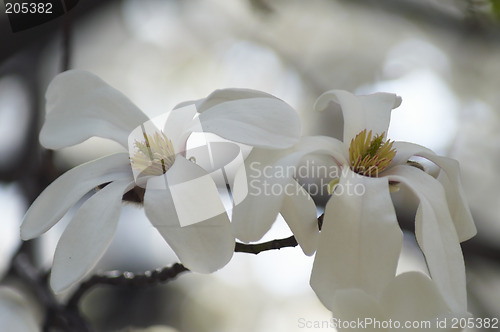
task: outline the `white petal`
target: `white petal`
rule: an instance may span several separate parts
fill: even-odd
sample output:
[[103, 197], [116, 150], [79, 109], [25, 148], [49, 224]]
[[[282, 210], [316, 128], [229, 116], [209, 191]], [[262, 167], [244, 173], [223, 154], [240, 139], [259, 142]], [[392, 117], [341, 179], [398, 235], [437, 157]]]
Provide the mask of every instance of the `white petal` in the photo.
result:
[[450, 309], [446, 304], [433, 281], [427, 276], [420, 272], [408, 272], [397, 276], [388, 286], [382, 295], [381, 302], [382, 306], [391, 318], [400, 322], [420, 322], [429, 321], [432, 325], [432, 331], [442, 331], [436, 327], [436, 318], [448, 315]]
[[[258, 241], [271, 227], [278, 215], [281, 208], [284, 197], [284, 188], [288, 181], [293, 176], [293, 172], [283, 168], [279, 163], [282, 158], [286, 157], [288, 151], [278, 151], [259, 149], [254, 149], [250, 154], [245, 161], [245, 166], [239, 169], [236, 175], [233, 187], [233, 196], [235, 201], [235, 205], [232, 212], [232, 224], [234, 233], [239, 240], [246, 242]], [[296, 164], [301, 159], [299, 155]]]
[[420, 203], [415, 220], [415, 230], [417, 240], [425, 256], [432, 277], [449, 307], [453, 310], [459, 312], [466, 311], [465, 267], [457, 234], [448, 209], [445, 193], [440, 183], [430, 175], [416, 168], [409, 166], [399, 165], [383, 173], [391, 180], [404, 183], [418, 196]]
[[445, 191], [448, 205], [460, 242], [465, 241], [476, 235], [477, 231], [465, 195], [461, 182], [461, 176], [458, 162], [456, 160], [427, 153], [420, 153], [419, 155], [433, 162], [441, 168], [442, 172], [439, 173], [438, 179], [441, 183]]
[[30, 307], [30, 303], [23, 297], [21, 293], [14, 289], [6, 286], [0, 286], [0, 326], [2, 327], [2, 331], [11, 332], [39, 332], [41, 330], [35, 316], [34, 310]]
[[279, 151], [262, 149], [254, 149], [245, 161], [245, 167], [239, 170], [235, 179], [233, 196], [236, 204], [233, 210], [232, 223], [236, 237], [245, 242], [258, 241], [271, 227], [282, 207], [286, 187], [295, 170], [297, 165], [302, 158], [309, 154], [324, 154], [332, 157], [339, 165], [347, 162], [342, 150], [343, 143], [330, 137], [316, 136], [314, 137], [303, 137], [296, 145], [289, 149]]
[[211, 180], [210, 176], [203, 169], [178, 155], [172, 168], [167, 171], [166, 176], [160, 176], [149, 179], [147, 185], [144, 202], [145, 211], [148, 218], [171, 247], [185, 266], [195, 272], [210, 273], [224, 266], [231, 258], [234, 251], [235, 241], [231, 231], [231, 225], [214, 183], [206, 180]]
[[348, 154], [345, 154], [345, 144], [342, 142], [334, 138], [326, 136], [306, 136], [301, 138], [297, 144], [293, 147], [293, 151], [302, 152], [304, 157], [307, 154], [311, 154], [326, 155], [331, 157], [339, 166], [348, 164]]
[[295, 180], [291, 179], [285, 190], [285, 194], [281, 210], [281, 214], [292, 231], [297, 241], [306, 255], [310, 256], [316, 251], [319, 232], [317, 217], [316, 206], [308, 193]]
[[52, 289], [57, 293], [62, 292], [81, 280], [91, 271], [103, 255], [111, 242], [116, 230], [120, 214], [122, 197], [125, 192], [133, 188], [134, 183], [131, 179], [112, 182], [88, 199], [78, 210], [62, 234], [56, 248], [50, 281]]
[[[380, 299], [375, 298], [358, 289], [339, 290], [334, 298], [333, 316], [341, 321], [352, 322], [360, 321], [367, 323], [358, 331], [369, 330], [378, 330], [375, 324], [388, 324], [391, 320], [394, 327], [398, 324], [406, 331], [419, 331], [423, 329], [427, 331], [451, 331], [451, 317], [459, 318], [470, 316], [466, 313], [452, 313], [440, 295], [438, 289], [430, 278], [419, 272], [409, 272], [400, 275], [393, 279], [384, 291]], [[447, 317], [448, 328], [437, 328], [438, 319], [441, 324]], [[421, 328], [404, 327], [406, 323], [419, 324]], [[400, 330], [395, 328], [387, 328], [387, 331]]]
[[402, 233], [398, 225], [393, 205], [389, 193], [388, 179], [362, 177], [349, 170], [345, 170], [335, 191], [326, 206], [324, 219], [310, 281], [312, 287], [320, 299], [327, 308], [332, 308], [332, 301], [336, 292], [340, 289], [359, 288], [376, 297], [394, 276], [402, 244]]
[[101, 158], [81, 165], [70, 170], [58, 178], [44, 190], [31, 206], [24, 217], [21, 227], [21, 235], [22, 239], [27, 240], [37, 237], [48, 230], [61, 219], [68, 210], [93, 188], [104, 183], [120, 179], [133, 179], [128, 157], [128, 153], [120, 153]]
[[276, 98], [260, 98], [252, 98], [232, 100], [218, 104], [209, 108], [200, 114], [199, 118], [204, 132], [212, 132], [226, 139], [253, 146], [265, 148], [287, 148], [297, 142], [300, 136], [300, 120], [297, 113], [287, 104], [281, 100]]
[[380, 305], [375, 297], [368, 294], [360, 289], [342, 289], [337, 291], [332, 300], [332, 309], [333, 316], [341, 327], [345, 324], [350, 324], [354, 321], [353, 325], [347, 325], [352, 327], [338, 330], [358, 331], [361, 332], [365, 331], [376, 330], [372, 325], [357, 325], [358, 321], [364, 322], [369, 321], [388, 322], [389, 318]]
[[219, 89], [215, 91], [205, 98], [194, 101], [189, 101], [178, 104], [175, 109], [189, 105], [194, 104], [198, 112], [201, 113], [212, 107], [225, 102], [230, 101], [242, 99], [257, 98], [275, 98], [275, 97], [267, 93], [261, 91], [249, 89], [232, 88], [228, 89]]
[[176, 153], [180, 153], [184, 151], [186, 147], [186, 143], [189, 136], [193, 131], [201, 130], [202, 128], [197, 117], [195, 120], [195, 115], [197, 114], [196, 109], [192, 104], [184, 107], [174, 109], [168, 113], [168, 117], [164, 123], [163, 131], [172, 142]]
[[93, 136], [112, 139], [127, 148], [127, 137], [135, 127], [148, 120], [147, 116], [132, 103], [128, 98], [95, 75], [85, 71], [77, 70], [70, 70], [56, 76], [49, 85], [46, 94], [46, 119], [40, 134], [40, 142], [45, 148], [58, 149], [80, 143]]
[[448, 206], [460, 240], [460, 242], [466, 241], [476, 235], [477, 231], [462, 186], [459, 165], [457, 161], [446, 157], [438, 156], [429, 149], [416, 144], [404, 142], [395, 142], [394, 147], [397, 153], [391, 165], [393, 167], [399, 164], [405, 164], [408, 159], [412, 156], [421, 156], [431, 161], [441, 168], [442, 172], [439, 173], [438, 179], [445, 190]]
[[344, 120], [344, 136], [343, 143], [350, 144], [351, 140], [364, 129], [372, 130], [373, 134], [382, 134], [384, 131], [387, 135], [390, 120], [391, 110], [399, 106], [401, 102], [401, 98], [393, 94], [385, 93], [379, 93], [362, 96], [356, 96], [347, 91], [337, 90], [332, 90], [322, 94], [317, 100], [314, 107], [317, 110], [323, 110], [327, 107], [329, 102], [335, 102], [341, 106]]
[[407, 142], [397, 141], [393, 143], [393, 147], [396, 151], [396, 154], [391, 163], [391, 167], [399, 165], [405, 165], [409, 159], [413, 156], [423, 153], [434, 154], [431, 150], [423, 146]]

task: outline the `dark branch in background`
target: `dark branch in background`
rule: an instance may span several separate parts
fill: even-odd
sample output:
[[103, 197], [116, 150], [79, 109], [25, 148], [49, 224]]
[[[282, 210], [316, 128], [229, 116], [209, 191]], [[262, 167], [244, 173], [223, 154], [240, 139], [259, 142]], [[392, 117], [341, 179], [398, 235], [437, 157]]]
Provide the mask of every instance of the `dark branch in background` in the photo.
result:
[[129, 272], [124, 272], [112, 271], [101, 274], [95, 275], [86, 281], [80, 284], [79, 288], [75, 291], [68, 301], [66, 306], [69, 308], [76, 309], [81, 299], [88, 291], [96, 286], [101, 285], [136, 287], [150, 286], [155, 285], [173, 280], [181, 273], [189, 271], [186, 267], [179, 263], [176, 263], [171, 266], [151, 271], [147, 271], [142, 274], [136, 274]]
[[[152, 271], [147, 271], [142, 274], [136, 274], [129, 272], [123, 272], [113, 271], [107, 272], [93, 276], [85, 282], [81, 283], [79, 287], [70, 298], [67, 303], [67, 308], [77, 308], [82, 297], [95, 286], [103, 285], [138, 287], [155, 285], [173, 280], [181, 273], [189, 271], [186, 267], [179, 263], [177, 263], [169, 267]], [[265, 251], [273, 250], [277, 250], [288, 247], [295, 247], [299, 244], [293, 235], [283, 239], [276, 239], [271, 241], [255, 244], [246, 244], [237, 242], [235, 246], [235, 252], [258, 254]], [[318, 228], [321, 230], [323, 219], [323, 213], [318, 219]]]
[[278, 250], [282, 248], [290, 247], [294, 247], [298, 245], [297, 241], [294, 236], [290, 236], [290, 237], [282, 239], [276, 239], [268, 242], [257, 244], [250, 244], [236, 243], [235, 252], [249, 253], [254, 254], [258, 254], [264, 251], [273, 250]]
[[[170, 281], [174, 279], [183, 272], [190, 271], [185, 266], [179, 263], [175, 263], [174, 265], [153, 271], [147, 271], [142, 274], [136, 274], [129, 272], [124, 272], [112, 271], [101, 274], [94, 275], [86, 281], [81, 283], [79, 287], [70, 298], [67, 303], [67, 308], [77, 308], [80, 301], [83, 296], [94, 287], [101, 285], [139, 287], [156, 285]], [[297, 246], [298, 244], [294, 236], [283, 239], [278, 239], [267, 242], [256, 244], [250, 244], [236, 243], [235, 252], [239, 252], [256, 254], [265, 251]]]
[[[278, 250], [282, 248], [290, 247], [294, 247], [298, 245], [296, 238], [293, 235], [289, 237], [282, 239], [277, 239], [270, 241], [262, 243], [256, 244], [246, 244], [237, 242], [235, 248], [235, 252], [238, 252], [254, 254], [258, 254], [264, 251], [273, 250]], [[324, 214], [321, 214], [318, 218], [318, 229], [321, 230], [323, 223]]]
[[47, 280], [48, 274], [40, 274], [37, 270], [30, 262], [26, 254], [18, 254], [15, 258], [12, 264], [15, 272], [33, 291], [37, 295], [37, 299], [45, 306], [45, 319], [43, 331], [51, 331], [52, 326], [66, 331], [79, 332], [88, 332], [92, 331], [87, 321], [83, 318], [78, 310], [70, 310], [65, 306], [59, 303], [49, 286]]
[[[20, 76], [25, 82], [32, 102], [29, 128], [20, 161], [8, 170], [0, 172], [0, 181], [19, 181], [28, 202], [32, 202], [44, 188], [58, 176], [59, 172], [52, 163], [52, 152], [40, 149], [38, 143], [38, 125], [40, 121], [40, 89], [38, 78], [32, 73], [38, 73], [40, 65], [38, 55], [45, 46], [61, 28], [63, 22], [61, 69], [66, 70], [70, 68], [71, 62], [70, 16], [66, 15], [61, 18], [27, 31], [13, 34], [7, 26], [7, 20], [0, 20], [0, 45], [9, 45], [0, 49], [0, 75], [12, 73]], [[60, 303], [50, 288], [47, 280], [48, 274], [38, 272], [29, 258], [33, 252], [29, 241], [25, 242], [13, 260], [9, 274], [18, 276], [31, 289], [46, 311], [44, 326], [44, 331], [50, 331], [52, 327], [62, 331], [81, 332], [93, 331], [80, 312], [79, 305], [83, 296], [96, 286], [102, 285], [136, 287], [155, 285], [173, 280], [181, 274], [190, 270], [178, 263], [169, 267], [140, 274], [109, 272], [93, 276], [81, 284], [65, 305]], [[498, 27], [488, 27], [471, 24], [461, 17], [427, 7], [426, 3], [414, 0], [404, 1], [394, 0], [360, 1], [351, 0], [352, 5], [368, 6], [402, 16], [409, 15], [431, 26], [456, 33], [465, 32], [463, 37], [474, 38], [480, 37], [492, 41], [500, 42], [500, 33]], [[472, 260], [478, 257], [487, 258], [493, 263], [500, 263], [500, 249], [491, 244], [484, 243], [479, 239], [473, 239], [463, 244], [465, 260]], [[235, 252], [258, 254], [265, 251], [298, 246], [295, 236], [290, 237], [257, 244], [236, 243]], [[117, 1], [87, 0], [80, 2], [70, 14], [76, 21], [104, 4]], [[295, 61], [289, 61], [292, 66], [304, 69], [298, 71], [320, 92], [327, 90], [308, 73], [307, 69]], [[408, 230], [413, 230], [413, 221], [402, 221], [401, 228]], [[322, 216], [317, 220], [321, 230]], [[137, 197], [141, 197], [141, 192], [134, 192]]]
[[[20, 254], [15, 259], [13, 264], [16, 273], [32, 287], [40, 300], [45, 306], [47, 311], [46, 320], [46, 327], [56, 326], [70, 331], [83, 332], [92, 331], [80, 313], [79, 304], [82, 298], [92, 289], [98, 286], [106, 285], [113, 286], [138, 287], [153, 286], [174, 280], [181, 274], [190, 270], [178, 262], [171, 266], [152, 271], [147, 271], [141, 274], [113, 271], [95, 275], [86, 281], [80, 284], [79, 288], [74, 292], [65, 305], [59, 303], [47, 283], [47, 274], [40, 275], [30, 263], [24, 254]], [[289, 237], [261, 243], [253, 244], [236, 243], [235, 252], [258, 254], [265, 251], [274, 250], [290, 247], [296, 247], [298, 243], [293, 235]], [[478, 254], [483, 255], [485, 250], [491, 250], [487, 248], [481, 248], [481, 243], [474, 243], [474, 240], [469, 240], [463, 253], [467, 258], [472, 259]], [[408, 222], [402, 222], [401, 227], [406, 230], [413, 230], [413, 224]], [[497, 249], [493, 254], [489, 253], [488, 258], [498, 259], [500, 253]], [[318, 219], [318, 228], [322, 229], [323, 213]], [[471, 251], [476, 245], [480, 248]]]
[[[39, 47], [46, 45], [61, 29], [61, 23], [66, 18], [60, 17], [51, 21], [35, 27], [22, 31], [13, 34], [9, 26], [9, 22], [5, 16], [0, 21], [0, 46], [0, 65], [7, 59], [23, 51], [26, 51], [34, 46]], [[73, 22], [78, 20], [88, 15], [102, 7], [118, 1], [116, 0], [82, 0], [70, 11]]]

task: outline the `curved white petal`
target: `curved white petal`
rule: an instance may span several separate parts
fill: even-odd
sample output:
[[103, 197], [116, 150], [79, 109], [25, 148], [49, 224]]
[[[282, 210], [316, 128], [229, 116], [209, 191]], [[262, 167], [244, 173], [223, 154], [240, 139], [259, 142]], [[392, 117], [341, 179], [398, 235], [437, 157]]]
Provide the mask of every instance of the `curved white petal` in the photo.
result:
[[44, 190], [31, 206], [24, 217], [21, 227], [21, 235], [22, 239], [27, 240], [37, 237], [48, 230], [61, 219], [68, 210], [93, 188], [101, 184], [120, 179], [133, 179], [132, 172], [129, 163], [129, 158], [127, 153], [120, 153], [101, 158], [81, 165], [70, 170], [58, 178]]
[[391, 180], [401, 182], [405, 184], [418, 196], [420, 203], [415, 220], [415, 230], [417, 240], [424, 254], [432, 277], [449, 307], [454, 311], [461, 312], [466, 310], [465, 267], [459, 241], [447, 204], [445, 193], [440, 183], [430, 175], [416, 168], [409, 166], [399, 165], [383, 173]]
[[187, 139], [193, 131], [200, 130], [202, 129], [198, 119], [194, 117], [197, 115], [197, 110], [193, 105], [188, 105], [181, 108], [177, 108], [170, 111], [166, 120], [164, 123], [163, 131], [165, 134], [171, 141], [177, 154], [185, 151]]
[[302, 152], [302, 155], [311, 154], [325, 155], [329, 156], [334, 160], [336, 164], [340, 166], [349, 164], [348, 159], [348, 154], [345, 153], [345, 144], [342, 142], [334, 138], [326, 136], [306, 136], [301, 138], [297, 144], [293, 146], [293, 151]]
[[388, 181], [384, 178], [371, 178], [360, 176], [347, 169], [343, 173], [339, 183], [326, 206], [321, 233], [311, 276], [310, 284], [319, 298], [327, 308], [332, 308], [332, 302], [335, 294], [339, 289], [359, 288], [376, 297], [394, 276], [402, 244], [402, 233], [399, 227], [390, 195]]
[[398, 165], [405, 165], [410, 158], [421, 153], [434, 154], [433, 151], [423, 146], [412, 143], [400, 141], [393, 142], [393, 147], [396, 151], [396, 154], [391, 163], [390, 168]]
[[231, 259], [235, 245], [235, 239], [231, 232], [231, 225], [212, 178], [200, 167], [178, 155], [175, 162], [165, 175], [148, 179], [144, 201], [144, 207], [147, 216], [186, 267], [195, 272], [210, 273], [224, 266]]
[[317, 218], [316, 206], [310, 196], [303, 187], [298, 184], [294, 179], [291, 179], [285, 189], [285, 195], [281, 209], [281, 213], [283, 217], [292, 231], [297, 241], [306, 255], [310, 256], [316, 251], [319, 233]]
[[94, 136], [112, 139], [127, 148], [127, 137], [135, 127], [148, 120], [147, 116], [132, 103], [128, 98], [95, 75], [81, 70], [70, 70], [57, 75], [50, 84], [46, 93], [46, 118], [40, 134], [40, 142], [45, 148], [58, 149], [80, 143]]
[[258, 241], [271, 227], [282, 207], [285, 191], [290, 178], [293, 177], [297, 165], [303, 157], [309, 154], [324, 154], [332, 157], [336, 162], [342, 164], [347, 162], [343, 152], [343, 143], [333, 138], [321, 136], [313, 137], [302, 137], [300, 141], [291, 148], [284, 150], [253, 149], [245, 161], [245, 166], [238, 171], [233, 186], [234, 190], [235, 206], [233, 210], [232, 221], [234, 232], [237, 238], [245, 242]]
[[261, 91], [249, 89], [233, 88], [227, 89], [219, 89], [214, 91], [210, 95], [205, 98], [193, 101], [189, 101], [178, 104], [174, 109], [194, 104], [196, 107], [197, 111], [201, 113], [212, 107], [225, 102], [230, 101], [242, 99], [257, 98], [276, 98], [270, 94]]
[[465, 195], [461, 182], [461, 178], [459, 165], [457, 161], [453, 159], [437, 155], [429, 149], [416, 144], [405, 142], [395, 142], [394, 147], [397, 151], [396, 155], [391, 164], [391, 167], [403, 164], [412, 156], [418, 156], [426, 158], [441, 168], [442, 172], [439, 173], [438, 179], [445, 190], [448, 206], [460, 240], [460, 242], [466, 241], [476, 235], [477, 231]]
[[387, 133], [390, 120], [391, 110], [397, 107], [401, 104], [401, 98], [394, 94], [384, 93], [377, 93], [369, 95], [359, 96], [354, 95], [349, 92], [341, 90], [332, 90], [322, 94], [316, 101], [314, 108], [317, 110], [323, 110], [327, 107], [329, 102], [334, 102], [340, 105], [342, 110], [344, 121], [344, 131], [343, 142], [348, 145], [355, 136], [365, 129], [372, 130], [373, 134], [378, 134]]
[[[235, 236], [243, 242], [250, 242], [259, 240], [271, 227], [278, 215], [282, 205], [284, 197], [284, 188], [293, 175], [292, 168], [288, 169], [279, 164], [280, 158], [285, 158], [290, 150], [282, 151], [276, 151], [264, 149], [253, 149], [245, 161], [245, 165], [240, 168], [236, 174], [233, 186], [233, 196], [235, 203], [232, 213], [232, 225]], [[300, 157], [294, 162], [297, 163]], [[293, 168], [294, 163], [290, 162]]]
[[379, 331], [383, 331], [386, 329], [375, 329], [372, 324], [366, 325], [358, 325], [357, 322], [365, 322], [365, 318], [368, 322], [377, 320], [379, 323], [386, 322], [390, 319], [375, 297], [366, 293], [366, 292], [361, 289], [351, 288], [353, 289], [341, 289], [337, 291], [332, 299], [332, 309], [333, 316], [341, 327], [346, 323], [351, 324], [349, 328], [337, 329], [340, 330], [357, 331], [361, 332], [374, 330]]
[[[338, 320], [348, 322], [362, 322], [366, 324], [360, 327], [353, 324], [354, 328], [348, 331], [384, 330], [388, 331], [401, 330], [395, 327], [399, 326], [406, 331], [451, 331], [451, 317], [460, 317], [467, 316], [460, 313], [452, 314], [439, 293], [436, 286], [430, 278], [419, 272], [409, 272], [397, 276], [390, 282], [379, 298], [372, 296], [360, 289], [351, 289], [339, 290], [335, 295], [333, 301], [333, 316]], [[444, 322], [444, 317], [448, 318], [448, 328], [441, 328], [437, 326], [438, 318], [440, 323]], [[404, 324], [418, 324], [413, 326], [408, 326]]]
[[299, 184], [313, 197], [316, 204], [325, 207], [331, 195], [328, 190], [331, 186], [332, 182], [340, 177], [342, 170], [343, 165], [330, 155], [319, 153], [311, 154], [304, 157], [299, 164], [296, 179]]
[[438, 179], [445, 191], [448, 205], [460, 242], [466, 241], [476, 235], [477, 230], [469, 208], [461, 182], [461, 178], [459, 165], [457, 161], [453, 159], [422, 152], [419, 155], [431, 161], [440, 167], [442, 171], [439, 174]]
[[35, 315], [34, 308], [30, 308], [30, 304], [22, 294], [15, 289], [7, 286], [0, 286], [0, 324], [2, 331], [11, 332], [37, 332], [41, 331]]
[[61, 236], [56, 248], [50, 279], [51, 288], [57, 293], [62, 292], [81, 280], [92, 270], [108, 248], [115, 233], [118, 224], [121, 208], [121, 203], [123, 194], [134, 187], [134, 182], [129, 179], [112, 182], [92, 196], [79, 208]]
[[294, 109], [278, 98], [264, 97], [255, 97], [257, 98], [236, 99], [217, 104], [207, 109], [200, 114], [199, 118], [204, 132], [211, 132], [229, 140], [253, 146], [264, 148], [286, 148], [291, 146], [299, 140], [301, 128], [300, 119]]
[[434, 282], [427, 276], [420, 272], [412, 271], [397, 276], [388, 286], [383, 294], [380, 302], [385, 311], [391, 319], [401, 322], [422, 322], [427, 321], [431, 322], [431, 331], [444, 331], [436, 326], [436, 318], [447, 316], [451, 309], [446, 304]]

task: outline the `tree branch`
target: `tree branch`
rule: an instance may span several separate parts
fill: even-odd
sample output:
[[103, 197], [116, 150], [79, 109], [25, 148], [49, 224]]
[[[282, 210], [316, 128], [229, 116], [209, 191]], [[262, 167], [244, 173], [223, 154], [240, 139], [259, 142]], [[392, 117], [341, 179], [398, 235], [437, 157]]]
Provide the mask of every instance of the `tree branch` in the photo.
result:
[[67, 302], [67, 307], [72, 308], [77, 308], [80, 299], [91, 289], [99, 285], [125, 286], [130, 287], [138, 287], [149, 286], [167, 282], [173, 280], [182, 273], [190, 270], [180, 263], [176, 263], [171, 266], [151, 271], [147, 271], [142, 274], [135, 274], [131, 272], [126, 272], [112, 271], [101, 274], [95, 275], [86, 281], [80, 284], [79, 288], [76, 290]]
[[44, 305], [46, 311], [43, 331], [50, 331], [52, 327], [58, 327], [65, 331], [80, 332], [88, 332], [92, 331], [88, 323], [80, 313], [77, 308], [71, 309], [59, 303], [49, 286], [47, 280], [48, 274], [39, 273], [29, 260], [27, 255], [21, 253], [15, 257], [12, 263], [13, 269], [18, 276], [33, 290], [40, 302]]
[[[79, 288], [75, 291], [68, 301], [66, 306], [69, 308], [77, 308], [82, 297], [95, 286], [102, 285], [137, 287], [149, 286], [167, 282], [173, 280], [182, 273], [190, 270], [180, 263], [176, 263], [171, 266], [151, 271], [147, 271], [142, 274], [135, 274], [131, 272], [126, 272], [112, 271], [101, 274], [94, 275], [86, 281], [80, 284]], [[287, 238], [272, 240], [272, 241], [256, 244], [246, 244], [237, 242], [235, 248], [235, 252], [240, 252], [256, 254], [265, 251], [297, 246], [298, 244], [293, 235]]]
[[235, 248], [235, 252], [241, 252], [245, 253], [258, 254], [264, 251], [273, 250], [278, 250], [282, 248], [289, 247], [294, 247], [298, 245], [297, 241], [293, 235], [289, 237], [282, 239], [277, 239], [267, 242], [256, 244], [245, 244], [237, 242]]
[[[282, 239], [277, 239], [270, 241], [262, 243], [254, 244], [246, 244], [237, 242], [235, 248], [235, 252], [241, 252], [245, 253], [258, 254], [261, 252], [271, 250], [278, 250], [282, 248], [290, 247], [294, 247], [298, 245], [296, 238], [293, 235], [289, 237]], [[317, 217], [318, 229], [321, 230], [323, 222], [324, 217], [324, 213]]]

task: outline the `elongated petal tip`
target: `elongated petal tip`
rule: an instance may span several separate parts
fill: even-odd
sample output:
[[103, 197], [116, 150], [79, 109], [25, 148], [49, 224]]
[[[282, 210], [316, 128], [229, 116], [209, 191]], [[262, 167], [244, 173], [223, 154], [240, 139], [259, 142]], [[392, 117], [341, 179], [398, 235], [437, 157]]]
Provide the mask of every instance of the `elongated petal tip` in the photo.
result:
[[451, 217], [445, 192], [438, 180], [414, 167], [399, 165], [385, 172], [389, 180], [403, 183], [416, 194], [420, 202], [415, 218], [415, 233], [417, 241], [425, 256], [430, 273], [440, 292], [449, 307], [456, 312], [466, 311], [467, 303], [465, 272], [464, 262], [456, 229]]
[[283, 217], [289, 226], [303, 251], [307, 256], [311, 256], [316, 251], [319, 235], [319, 231], [316, 213], [316, 206], [307, 191], [302, 187], [292, 178], [289, 183], [289, 188], [294, 188], [287, 191], [282, 204], [281, 213]]
[[235, 239], [231, 232], [231, 225], [215, 184], [209, 174], [200, 167], [178, 155], [172, 168], [163, 176], [153, 177], [148, 180], [144, 202], [145, 213], [151, 222], [178, 256], [182, 264], [192, 271], [202, 273], [211, 273], [226, 265], [232, 257], [235, 246]]
[[66, 290], [86, 276], [98, 262], [110, 244], [117, 227], [120, 215], [121, 200], [124, 193], [133, 187], [134, 182], [130, 180], [113, 181], [86, 201], [79, 209], [61, 236], [56, 249], [50, 280], [51, 286], [56, 293], [60, 293]]
[[[361, 289], [373, 296], [378, 296], [386, 285], [394, 278], [398, 260], [402, 245], [402, 233], [398, 225], [392, 201], [389, 192], [387, 179], [363, 177], [348, 170], [343, 172], [336, 190], [326, 207], [317, 250], [311, 275], [310, 284], [318, 297], [327, 308], [332, 308], [332, 302], [337, 291], [353, 288]], [[358, 187], [358, 191], [353, 190]]]
[[121, 144], [126, 148], [128, 135], [135, 127], [148, 120], [147, 116], [140, 110], [124, 95], [93, 74], [82, 70], [70, 70], [57, 75], [48, 86], [46, 94], [46, 118], [40, 134], [40, 141], [43, 146], [50, 149], [58, 149], [80, 143], [93, 136], [111, 139]]
[[120, 179], [128, 179], [133, 181], [132, 171], [131, 170], [127, 153], [119, 153], [111, 155], [83, 164], [72, 169], [65, 173], [48, 186], [33, 203], [25, 214], [21, 227], [21, 239], [26, 240], [34, 238], [44, 233], [56, 224], [67, 212], [73, 206], [87, 193], [98, 185]]
[[20, 236], [23, 241], [27, 241], [32, 239], [35, 238], [41, 234], [38, 234], [28, 227], [21, 225], [20, 230]]

